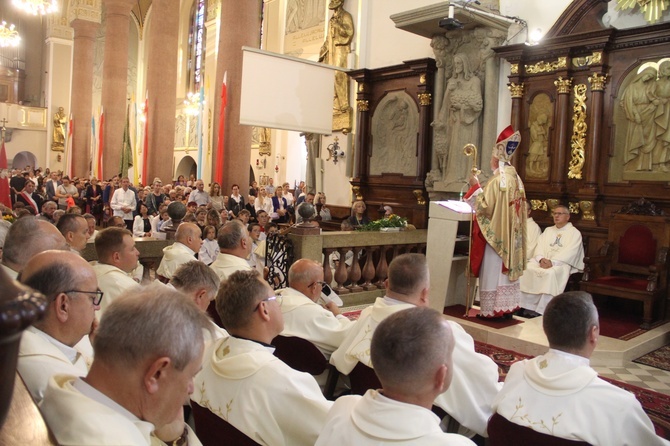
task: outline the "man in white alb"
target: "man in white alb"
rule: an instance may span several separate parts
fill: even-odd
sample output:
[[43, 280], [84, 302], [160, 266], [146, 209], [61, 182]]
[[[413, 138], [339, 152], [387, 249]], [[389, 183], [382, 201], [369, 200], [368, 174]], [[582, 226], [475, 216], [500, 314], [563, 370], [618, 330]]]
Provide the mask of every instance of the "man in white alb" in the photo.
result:
[[175, 270], [181, 265], [189, 261], [193, 260], [200, 249], [202, 244], [201, 236], [202, 232], [200, 228], [194, 223], [181, 223], [178, 227], [175, 236], [175, 242], [171, 245], [163, 248], [163, 257], [156, 271], [157, 274], [167, 279], [170, 279]]
[[551, 300], [543, 316], [543, 328], [548, 340], [550, 348], [547, 353], [528, 360], [519, 361], [511, 366], [503, 387], [493, 403], [493, 411], [511, 422], [548, 435], [595, 445], [666, 445], [670, 443], [657, 436], [652, 423], [633, 394], [602, 380], [590, 366], [590, 358], [597, 345], [599, 334], [599, 324], [598, 313], [590, 294], [580, 291], [562, 293]]
[[326, 304], [325, 308], [317, 303], [322, 291], [324, 275], [322, 265], [314, 260], [306, 259], [300, 259], [293, 264], [289, 270], [288, 279], [290, 287], [276, 292], [283, 297], [282, 311], [284, 318], [284, 329], [280, 335], [290, 337], [298, 337], [310, 341], [328, 358], [338, 348], [354, 325], [354, 323], [341, 314], [336, 303], [332, 301]]
[[219, 253], [215, 261], [208, 266], [216, 273], [220, 280], [224, 280], [233, 273], [240, 270], [253, 270], [247, 261], [252, 249], [252, 241], [247, 228], [240, 220], [236, 219], [228, 222], [219, 230], [217, 241], [219, 246]]
[[316, 381], [311, 375], [292, 369], [273, 355], [274, 349], [270, 343], [283, 329], [283, 318], [280, 310], [281, 300], [255, 270], [235, 272], [222, 282], [216, 300], [216, 308], [230, 336], [214, 342], [205, 352], [202, 370], [196, 377], [192, 402], [208, 409], [259, 444], [273, 446], [312, 446], [323, 426], [326, 415], [333, 403], [325, 399]]
[[569, 222], [570, 214], [567, 207], [560, 205], [551, 210], [555, 225], [547, 228], [539, 238], [532, 258], [528, 261], [526, 270], [520, 279], [521, 299], [521, 306], [531, 316], [541, 315], [552, 297], [563, 292], [569, 278], [570, 274], [583, 270], [584, 266], [583, 260], [584, 252], [581, 233]]
[[440, 420], [431, 410], [433, 402], [439, 394], [446, 391], [452, 381], [452, 354], [455, 342], [449, 325], [442, 315], [430, 308], [413, 307], [395, 313], [380, 323], [372, 337], [371, 354], [376, 373], [382, 385], [382, 389], [369, 389], [364, 396], [353, 395], [338, 398], [328, 415], [326, 423], [315, 446], [344, 445], [369, 446], [385, 444], [402, 445], [475, 445], [472, 441], [461, 435], [444, 433], [440, 427]]
[[[428, 267], [425, 255], [411, 253], [397, 256], [389, 266], [385, 297], [376, 299], [374, 305], [363, 310], [358, 320], [341, 345], [332, 355], [330, 361], [343, 374], [348, 375], [359, 361], [369, 367], [373, 366], [370, 353], [371, 339], [378, 325], [389, 316], [404, 309], [429, 306], [429, 288], [430, 280]], [[489, 357], [475, 352], [473, 338], [456, 322], [448, 321], [455, 343], [452, 371], [454, 378], [449, 389], [437, 397], [434, 404], [442, 408], [463, 426], [482, 436], [486, 436], [486, 426], [491, 413], [490, 404], [502, 385], [498, 383], [498, 367]]]
[[129, 178], [125, 177], [121, 179], [121, 188], [115, 190], [110, 203], [110, 207], [112, 208], [114, 216], [118, 216], [122, 218], [126, 224], [127, 229], [132, 231], [133, 227], [133, 212], [137, 207], [136, 196], [134, 191], [130, 189], [130, 183]]

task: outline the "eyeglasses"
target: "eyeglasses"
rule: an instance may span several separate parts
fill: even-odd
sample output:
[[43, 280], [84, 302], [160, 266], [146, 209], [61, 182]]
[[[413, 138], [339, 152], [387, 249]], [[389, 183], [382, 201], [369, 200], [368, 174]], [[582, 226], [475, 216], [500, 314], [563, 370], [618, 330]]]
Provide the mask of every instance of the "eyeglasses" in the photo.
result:
[[307, 286], [311, 288], [313, 285], [318, 284], [320, 285], [322, 289], [327, 285], [327, 283], [323, 281], [316, 281], [312, 283]]
[[282, 307], [281, 306], [283, 302], [283, 298], [280, 294], [279, 296], [271, 296], [266, 298], [262, 300], [255, 306], [254, 311], [255, 312], [259, 307], [262, 302], [271, 301], [276, 301], [280, 307]]
[[92, 301], [95, 306], [101, 305], [100, 304], [104, 294], [101, 290], [97, 289], [99, 290], [94, 291], [90, 291], [72, 290], [64, 291], [65, 294], [71, 293], [73, 292], [92, 295], [95, 295], [95, 297], [92, 297]]

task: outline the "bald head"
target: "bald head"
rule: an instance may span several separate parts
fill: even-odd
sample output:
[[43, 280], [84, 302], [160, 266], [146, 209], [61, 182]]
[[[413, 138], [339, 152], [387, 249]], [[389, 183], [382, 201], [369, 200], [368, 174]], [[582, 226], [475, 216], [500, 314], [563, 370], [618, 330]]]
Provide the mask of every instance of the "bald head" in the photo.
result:
[[2, 263], [6, 266], [17, 272], [21, 272], [29, 260], [37, 254], [49, 250], [67, 250], [68, 248], [64, 237], [54, 225], [46, 221], [32, 218], [23, 218], [17, 220], [8, 231], [3, 251]]
[[316, 302], [321, 293], [322, 286], [320, 282], [323, 282], [324, 276], [322, 265], [314, 260], [308, 259], [300, 259], [294, 263], [289, 270], [288, 279], [290, 287], [302, 293], [311, 299]]
[[199, 252], [202, 242], [201, 236], [202, 232], [200, 228], [196, 224], [192, 223], [181, 223], [178, 227], [175, 236], [175, 241], [181, 243], [189, 248], [195, 252]]

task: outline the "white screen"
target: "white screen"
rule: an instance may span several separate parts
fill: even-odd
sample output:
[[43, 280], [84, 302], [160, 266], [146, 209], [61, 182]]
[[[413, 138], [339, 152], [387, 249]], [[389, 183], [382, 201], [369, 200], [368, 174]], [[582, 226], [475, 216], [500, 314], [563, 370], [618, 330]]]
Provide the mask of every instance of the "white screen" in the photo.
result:
[[328, 66], [249, 48], [243, 48], [243, 64], [240, 115], [240, 124], [320, 134], [332, 134], [332, 118], [334, 82], [334, 69]]

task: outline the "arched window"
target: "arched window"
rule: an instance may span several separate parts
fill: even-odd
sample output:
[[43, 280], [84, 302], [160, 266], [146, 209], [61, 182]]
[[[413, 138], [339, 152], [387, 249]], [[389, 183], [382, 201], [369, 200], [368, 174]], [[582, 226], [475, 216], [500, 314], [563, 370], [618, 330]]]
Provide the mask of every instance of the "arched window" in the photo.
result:
[[187, 91], [196, 92], [199, 90], [204, 79], [205, 47], [205, 38], [206, 30], [205, 26], [206, 4], [206, 0], [195, 0], [191, 13], [191, 17], [189, 29], [187, 69]]

